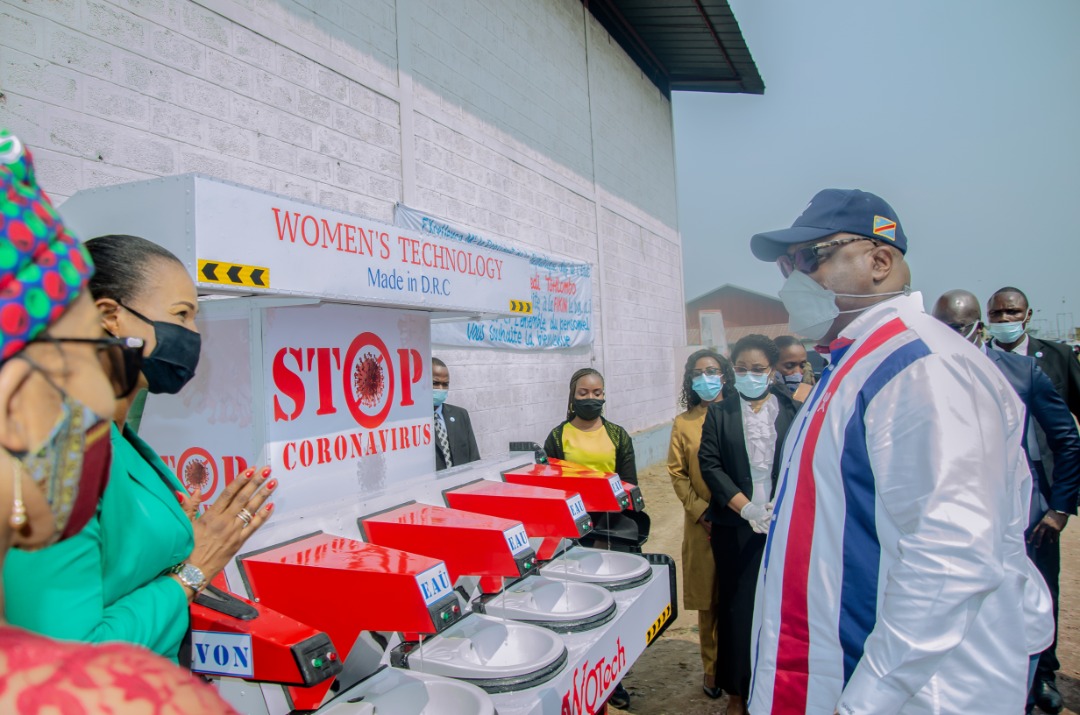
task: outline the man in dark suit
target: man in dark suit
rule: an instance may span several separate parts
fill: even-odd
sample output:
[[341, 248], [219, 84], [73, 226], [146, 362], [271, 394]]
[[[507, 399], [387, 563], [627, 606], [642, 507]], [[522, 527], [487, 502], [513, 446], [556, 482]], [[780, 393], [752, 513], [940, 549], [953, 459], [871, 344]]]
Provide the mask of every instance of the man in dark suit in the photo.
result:
[[1080, 365], [1070, 347], [1063, 343], [1042, 340], [1028, 335], [1026, 330], [1032, 314], [1026, 295], [1018, 288], [1006, 287], [998, 290], [990, 299], [987, 306], [988, 330], [992, 337], [990, 344], [995, 349], [1034, 357], [1067, 404], [1071, 413], [1080, 419]]
[[[1028, 544], [1029, 555], [1046, 581], [1054, 603], [1055, 641], [1039, 658], [1028, 709], [1036, 703], [1047, 713], [1059, 713], [1063, 706], [1056, 685], [1056, 631], [1060, 551], [1059, 534], [1067, 522], [1069, 514], [1076, 514], [1080, 484], [1080, 435], [1063, 395], [1042, 367], [1040, 359], [1058, 345], [1022, 336], [998, 334], [1011, 339], [1009, 345], [1014, 348], [1025, 347], [1031, 356], [1002, 349], [988, 349], [983, 344], [981, 315], [977, 298], [967, 291], [955, 290], [941, 295], [934, 308], [934, 316], [952, 327], [984, 350], [1016, 390], [1035, 422], [1034, 427], [1025, 437], [1024, 447], [1032, 467], [1033, 487]], [[1026, 325], [1031, 316], [1023, 293], [1003, 293], [999, 291], [989, 302], [991, 315]]]
[[449, 370], [442, 360], [432, 357], [432, 370], [434, 409], [434, 428], [436, 463], [436, 471], [478, 460], [480, 457], [469, 414], [464, 408], [445, 403], [450, 385]]

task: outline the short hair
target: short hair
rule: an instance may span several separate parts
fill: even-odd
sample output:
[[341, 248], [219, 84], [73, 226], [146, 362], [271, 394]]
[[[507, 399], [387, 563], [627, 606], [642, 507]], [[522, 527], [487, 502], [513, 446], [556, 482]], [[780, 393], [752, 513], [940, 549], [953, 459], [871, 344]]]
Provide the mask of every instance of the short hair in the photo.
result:
[[90, 254], [96, 269], [89, 282], [89, 288], [93, 299], [110, 298], [122, 304], [131, 302], [156, 283], [149, 266], [155, 260], [171, 261], [183, 267], [183, 263], [171, 252], [152, 241], [133, 235], [111, 234], [92, 238], [84, 244]]
[[775, 367], [779, 361], [779, 349], [773, 340], [764, 335], [758, 334], [750, 334], [740, 339], [733, 348], [731, 354], [731, 358], [733, 362], [737, 359], [740, 354], [748, 350], [758, 349], [762, 351], [771, 366]]
[[782, 351], [790, 347], [798, 345], [798, 346], [802, 346], [802, 342], [794, 336], [788, 335], [783, 335], [776, 338], [774, 342], [778, 350]]
[[1010, 286], [1006, 286], [999, 289], [992, 294], [991, 300], [998, 295], [1011, 293], [1012, 294], [1017, 294], [1023, 298], [1025, 304], [1030, 308], [1030, 303], [1025, 293], [1018, 288]]
[[433, 368], [438, 367], [445, 368], [443, 369], [448, 369], [445, 363], [440, 359], [433, 356], [431, 359], [432, 366]]

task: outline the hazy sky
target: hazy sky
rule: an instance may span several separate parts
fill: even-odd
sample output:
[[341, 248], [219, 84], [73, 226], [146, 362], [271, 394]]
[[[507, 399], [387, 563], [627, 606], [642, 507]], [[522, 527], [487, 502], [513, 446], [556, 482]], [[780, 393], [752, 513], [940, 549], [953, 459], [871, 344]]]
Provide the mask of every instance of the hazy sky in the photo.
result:
[[774, 295], [783, 282], [776, 267], [753, 259], [748, 246], [752, 233], [789, 226], [818, 188], [861, 188], [881, 195], [896, 209], [908, 239], [914, 285], [929, 303], [950, 287], [969, 288], [984, 301], [999, 286], [1014, 284], [1027, 292], [1038, 318], [1053, 332], [1060, 320], [1080, 325], [1080, 43], [1080, 3], [1076, 0], [913, 0], [906, 2], [868, 2], [864, 0], [730, 0], [766, 87], [765, 96], [677, 93], [673, 97], [679, 202], [687, 300], [729, 282]]

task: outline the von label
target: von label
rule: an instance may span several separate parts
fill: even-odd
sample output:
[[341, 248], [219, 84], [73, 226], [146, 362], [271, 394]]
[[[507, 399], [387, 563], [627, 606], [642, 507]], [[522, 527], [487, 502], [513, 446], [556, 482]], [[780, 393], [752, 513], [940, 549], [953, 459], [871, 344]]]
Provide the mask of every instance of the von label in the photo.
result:
[[191, 669], [196, 672], [208, 674], [253, 678], [252, 640], [250, 635], [219, 632], [192, 630], [192, 662]]

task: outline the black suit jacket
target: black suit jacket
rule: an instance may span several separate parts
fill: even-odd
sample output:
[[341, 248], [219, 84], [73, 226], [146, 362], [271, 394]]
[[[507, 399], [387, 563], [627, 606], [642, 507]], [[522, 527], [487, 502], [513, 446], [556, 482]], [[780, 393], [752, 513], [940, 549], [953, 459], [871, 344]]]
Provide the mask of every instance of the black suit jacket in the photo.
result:
[[1050, 379], [1058, 393], [1065, 401], [1070, 412], [1080, 418], [1080, 365], [1069, 346], [1062, 343], [1047, 341], [1029, 337], [1028, 356], [1034, 358], [1042, 370]]
[[[1070, 348], [1065, 344], [1029, 337], [1027, 356], [1036, 360], [1039, 366], [1051, 381], [1059, 395], [1063, 398], [1070, 412], [1080, 419], [1080, 366]], [[1041, 425], [1037, 425], [1036, 435], [1042, 456], [1042, 465], [1047, 475], [1053, 475], [1057, 473], [1055, 451], [1051, 445]]]
[[[457, 466], [479, 460], [480, 456], [472, 426], [469, 414], [464, 408], [443, 403], [442, 413], [447, 432], [453, 466]], [[436, 470], [442, 470], [448, 468], [433, 431], [433, 437], [435, 441], [436, 465]]]
[[[1034, 477], [1050, 508], [1072, 514], [1077, 513], [1078, 494], [1080, 490], [1080, 434], [1064, 399], [1059, 395], [1050, 379], [1039, 366], [1035, 358], [989, 349], [985, 352], [1007, 379], [1025, 404], [1028, 414], [1033, 417], [1044, 436], [1046, 447], [1040, 444], [1044, 462], [1033, 461], [1028, 453]], [[1025, 420], [1023, 447], [1028, 452], [1027, 425]], [[1047, 446], [1054, 456], [1052, 472], [1046, 451]]]
[[[703, 479], [711, 491], [710, 519], [716, 523], [731, 526], [742, 523], [742, 518], [726, 505], [740, 491], [749, 498], [753, 493], [753, 484], [745, 442], [739, 394], [726, 394], [720, 403], [710, 405], [703, 425], [702, 438], [698, 453], [699, 464]], [[775, 492], [785, 437], [801, 403], [795, 403], [785, 385], [771, 387], [771, 392], [778, 399], [780, 408], [774, 423], [777, 435], [772, 474], [772, 488]]]

